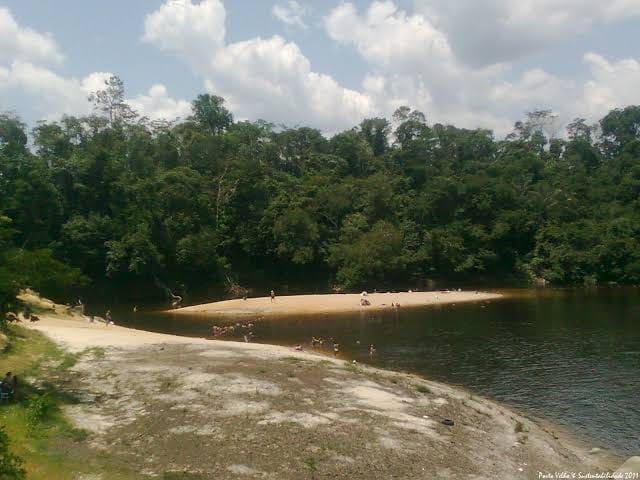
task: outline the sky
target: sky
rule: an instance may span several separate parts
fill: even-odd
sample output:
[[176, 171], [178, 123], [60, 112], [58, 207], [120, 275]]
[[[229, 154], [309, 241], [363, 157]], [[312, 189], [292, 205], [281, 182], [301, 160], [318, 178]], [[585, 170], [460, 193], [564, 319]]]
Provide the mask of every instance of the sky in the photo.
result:
[[56, 120], [64, 114], [83, 115], [92, 111], [87, 95], [101, 88], [108, 76], [116, 74], [125, 82], [128, 102], [140, 113], [154, 119], [180, 120], [190, 115], [190, 102], [201, 92], [222, 96], [237, 119], [264, 120], [293, 127], [309, 125], [329, 134], [356, 126], [362, 119], [381, 116], [390, 118], [397, 107], [405, 105], [423, 112], [429, 123], [448, 123], [467, 128], [490, 128], [500, 137], [529, 111], [546, 108], [556, 113], [561, 124], [580, 116], [594, 123], [612, 109], [640, 103], [640, 0], [384, 0], [380, 1], [300, 0], [91, 0], [0, 0], [0, 111], [13, 111], [30, 125], [41, 119]]

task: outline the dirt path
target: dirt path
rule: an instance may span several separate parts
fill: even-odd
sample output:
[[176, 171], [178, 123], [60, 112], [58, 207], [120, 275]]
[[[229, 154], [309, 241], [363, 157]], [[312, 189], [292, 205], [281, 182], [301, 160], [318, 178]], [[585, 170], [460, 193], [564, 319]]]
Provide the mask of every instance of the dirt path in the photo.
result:
[[400, 304], [400, 308], [406, 308], [433, 305], [440, 305], [493, 300], [503, 296], [497, 293], [458, 291], [444, 292], [425, 292], [371, 293], [365, 297], [369, 304], [365, 306], [361, 305], [362, 294], [333, 294], [278, 296], [272, 301], [270, 297], [265, 297], [229, 300], [192, 306], [168, 311], [175, 314], [222, 315], [293, 315], [339, 313], [392, 309], [392, 304]]
[[[42, 315], [40, 323], [30, 324], [70, 350], [87, 351], [65, 379], [59, 379], [62, 387], [74, 393], [81, 401], [66, 412], [79, 427], [89, 430], [92, 451], [132, 467], [142, 479], [151, 476], [192, 479], [235, 478], [290, 479], [374, 479], [387, 478], [420, 479], [432, 478], [529, 479], [538, 478], [538, 472], [611, 470], [622, 462], [603, 453], [589, 454], [575, 443], [500, 405], [469, 393], [410, 375], [383, 371], [309, 353], [297, 353], [283, 347], [186, 338], [89, 323], [75, 318]], [[446, 418], [454, 421], [452, 426], [441, 423]]]

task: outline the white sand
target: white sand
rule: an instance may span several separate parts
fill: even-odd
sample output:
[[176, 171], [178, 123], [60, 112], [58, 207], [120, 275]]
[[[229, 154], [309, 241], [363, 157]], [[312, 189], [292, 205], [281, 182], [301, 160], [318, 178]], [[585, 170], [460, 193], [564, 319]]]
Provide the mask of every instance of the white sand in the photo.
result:
[[502, 294], [496, 293], [465, 291], [439, 292], [439, 290], [430, 292], [370, 293], [366, 297], [371, 305], [367, 306], [360, 306], [361, 294], [335, 294], [276, 296], [274, 302], [268, 297], [229, 300], [186, 307], [169, 311], [176, 314], [189, 314], [218, 316], [223, 315], [261, 315], [265, 316], [340, 313], [392, 309], [391, 303], [399, 303], [402, 308], [451, 304], [491, 300], [502, 298]]

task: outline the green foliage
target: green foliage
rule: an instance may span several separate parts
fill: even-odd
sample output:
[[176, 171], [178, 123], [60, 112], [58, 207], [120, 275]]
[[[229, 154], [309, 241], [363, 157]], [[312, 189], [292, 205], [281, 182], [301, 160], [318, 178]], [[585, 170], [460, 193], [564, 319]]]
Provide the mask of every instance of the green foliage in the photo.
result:
[[4, 427], [0, 426], [0, 479], [7, 480], [21, 480], [26, 478], [26, 472], [22, 467], [23, 461], [18, 457], [10, 452], [9, 449], [10, 444], [9, 439]]
[[151, 122], [126, 109], [123, 83], [115, 76], [93, 98], [100, 116], [66, 117], [59, 122], [39, 122], [33, 132], [34, 152], [29, 151], [25, 125], [13, 115], [0, 115], [0, 303], [7, 310], [18, 287], [31, 286], [48, 296], [89, 279], [133, 284], [154, 278], [174, 289], [220, 288], [230, 279], [246, 287], [273, 285], [336, 285], [352, 289], [421, 284], [429, 279], [462, 280], [545, 279], [557, 284], [638, 283], [640, 272], [640, 106], [611, 111], [595, 128], [578, 117], [568, 125], [568, 139], [559, 138], [556, 117], [548, 110], [531, 111], [504, 140], [496, 140], [490, 131], [461, 129], [450, 125], [428, 124], [424, 114], [401, 106], [394, 114], [394, 131], [386, 118], [365, 119], [357, 127], [326, 138], [315, 128], [277, 128], [266, 122], [235, 122], [219, 96], [201, 94], [193, 102], [193, 115], [181, 123]]
[[51, 397], [46, 393], [30, 398], [26, 412], [27, 424], [30, 431], [34, 433], [40, 428], [43, 422], [47, 420], [55, 409], [55, 403]]

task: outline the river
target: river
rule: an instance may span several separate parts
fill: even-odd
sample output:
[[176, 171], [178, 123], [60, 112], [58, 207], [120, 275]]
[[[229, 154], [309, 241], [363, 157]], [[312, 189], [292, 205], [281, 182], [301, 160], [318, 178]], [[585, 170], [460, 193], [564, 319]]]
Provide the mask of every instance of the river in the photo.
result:
[[[290, 345], [309, 342], [312, 337], [333, 337], [339, 343], [342, 356], [381, 367], [418, 373], [428, 378], [460, 386], [561, 425], [596, 446], [610, 448], [623, 455], [640, 455], [640, 288], [613, 288], [581, 290], [531, 290], [511, 291], [507, 298], [490, 302], [452, 305], [394, 312], [271, 319], [257, 322], [254, 331], [257, 342]], [[133, 327], [184, 335], [207, 336], [213, 319], [175, 317], [139, 313], [117, 314], [117, 323]], [[370, 344], [376, 345], [376, 353], [372, 358], [367, 351]]]

